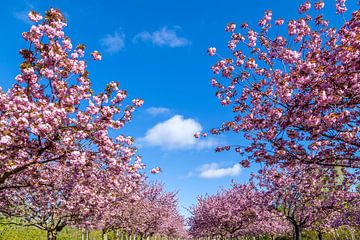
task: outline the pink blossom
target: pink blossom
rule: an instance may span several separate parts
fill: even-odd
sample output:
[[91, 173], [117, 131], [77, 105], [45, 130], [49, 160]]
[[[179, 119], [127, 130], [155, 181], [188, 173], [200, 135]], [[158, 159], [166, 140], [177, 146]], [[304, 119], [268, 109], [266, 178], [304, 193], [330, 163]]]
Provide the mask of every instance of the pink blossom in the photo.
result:
[[322, 10], [320, 9], [324, 8], [325, 3], [323, 2], [325, 1], [321, 0], [320, 1], [315, 3], [314, 6], [316, 10]]
[[338, 14], [342, 14], [347, 11], [347, 8], [345, 4], [346, 0], [336, 0], [336, 13]]
[[250, 162], [247, 160], [243, 160], [239, 163], [245, 168], [248, 168], [250, 166]]
[[194, 135], [195, 138], [200, 138], [200, 132], [196, 132]]
[[152, 169], [151, 168], [151, 173], [154, 174], [159, 174], [157, 173], [161, 172], [161, 168], [160, 167], [156, 167]]
[[4, 136], [2, 136], [0, 140], [0, 144], [9, 145], [12, 143], [12, 138], [10, 136], [6, 135]]
[[97, 61], [102, 59], [102, 58], [101, 54], [97, 51], [93, 51], [91, 54], [93, 58], [93, 59]]
[[139, 99], [135, 99], [131, 102], [137, 107], [141, 107], [143, 105], [144, 101], [145, 100]]
[[216, 52], [216, 48], [214, 47], [210, 47], [210, 49], [209, 47], [207, 51], [209, 55], [210, 56], [214, 56]]
[[282, 18], [278, 19], [275, 21], [275, 25], [278, 25], [279, 26], [284, 24], [284, 19], [280, 19]]
[[42, 20], [43, 17], [38, 13], [34, 11], [32, 11], [28, 13], [28, 16], [30, 20], [34, 22], [38, 22], [38, 21]]
[[303, 13], [307, 11], [311, 8], [311, 3], [308, 1], [304, 3], [299, 7], [299, 10], [298, 8], [299, 13]]
[[234, 32], [235, 28], [236, 28], [236, 24], [234, 23], [231, 23], [227, 24], [227, 25], [225, 29], [226, 32]]

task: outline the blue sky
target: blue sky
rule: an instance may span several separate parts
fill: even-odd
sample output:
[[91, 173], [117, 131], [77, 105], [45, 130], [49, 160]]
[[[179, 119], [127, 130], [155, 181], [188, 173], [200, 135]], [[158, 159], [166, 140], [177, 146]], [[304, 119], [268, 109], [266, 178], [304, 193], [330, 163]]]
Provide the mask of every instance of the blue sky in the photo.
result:
[[[136, 137], [139, 146], [139, 152], [149, 169], [159, 165], [163, 172], [150, 178], [164, 182], [167, 189], [179, 191], [180, 211], [185, 215], [189, 215], [184, 208], [196, 203], [196, 195], [216, 192], [220, 186], [228, 186], [232, 179], [242, 182], [247, 180], [250, 172], [256, 170], [257, 166], [242, 170], [238, 164], [240, 157], [234, 153], [214, 153], [215, 144], [244, 143], [240, 135], [224, 135], [199, 142], [192, 138], [193, 131], [210, 129], [232, 118], [231, 109], [222, 107], [218, 102], [209, 81], [212, 76], [210, 67], [216, 60], [207, 56], [206, 51], [209, 46], [216, 46], [219, 52], [225, 52], [228, 35], [224, 31], [225, 25], [229, 22], [241, 23], [245, 21], [255, 26], [266, 9], [272, 9], [274, 18], [282, 17], [288, 19], [297, 12], [297, 7], [301, 1], [280, 0], [276, 1], [263, 0], [249, 1], [238, 0], [228, 1], [173, 0], [161, 1], [138, 0], [110, 1], [91, 0], [83, 1], [57, 0], [37, 1], [3, 0], [0, 12], [1, 36], [0, 72], [1, 86], [6, 89], [13, 83], [21, 60], [17, 53], [19, 49], [28, 45], [21, 39], [21, 33], [29, 28], [30, 24], [26, 19], [28, 11], [35, 10], [42, 13], [50, 7], [59, 8], [68, 19], [68, 26], [65, 31], [72, 39], [74, 45], [81, 43], [86, 44], [88, 51], [97, 50], [103, 53], [103, 61], [89, 64], [90, 77], [96, 90], [100, 91], [108, 81], [119, 81], [122, 87], [129, 91], [129, 98], [139, 97], [145, 100], [144, 106], [135, 113], [133, 121], [124, 130], [126, 134]], [[325, 1], [328, 5], [325, 11], [334, 11], [333, 1]], [[355, 0], [347, 2], [356, 4]]]

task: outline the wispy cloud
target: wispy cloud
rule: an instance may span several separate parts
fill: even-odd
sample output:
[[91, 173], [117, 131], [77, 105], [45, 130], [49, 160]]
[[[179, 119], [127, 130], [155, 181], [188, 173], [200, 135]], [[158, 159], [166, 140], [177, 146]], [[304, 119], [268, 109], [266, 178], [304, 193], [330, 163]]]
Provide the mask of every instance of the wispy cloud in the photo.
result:
[[184, 149], [202, 149], [215, 146], [218, 143], [212, 138], [207, 138], [199, 140], [194, 138], [194, 134], [197, 132], [202, 131], [202, 125], [195, 120], [190, 118], [186, 119], [180, 115], [176, 115], [171, 118], [163, 122], [157, 124], [146, 132], [145, 136], [139, 139], [141, 143], [150, 146], [157, 146], [167, 150]]
[[13, 16], [17, 19], [27, 24], [31, 24], [31, 22], [28, 17], [28, 15], [29, 11], [24, 10], [22, 11], [15, 11], [13, 12]]
[[189, 40], [184, 37], [180, 37], [178, 36], [175, 28], [171, 29], [166, 28], [168, 27], [164, 27], [160, 29], [160, 30], [152, 32], [141, 32], [135, 35], [134, 39], [132, 40], [136, 43], [141, 41], [146, 42], [150, 42], [155, 45], [158, 46], [166, 46], [174, 48], [177, 47], [182, 47], [192, 44]]
[[122, 33], [116, 32], [113, 34], [108, 34], [103, 38], [100, 41], [101, 44], [105, 52], [112, 54], [116, 53], [122, 50], [125, 46], [125, 35]]
[[32, 24], [28, 17], [28, 13], [35, 8], [34, 5], [33, 5], [27, 1], [25, 1], [25, 7], [21, 10], [14, 10], [13, 12], [13, 16], [17, 19], [27, 24]]
[[[205, 164], [201, 166], [201, 167], [197, 169], [198, 175], [199, 177], [204, 178], [210, 179], [215, 178], [229, 177], [233, 177], [238, 176], [241, 172], [241, 167], [239, 163], [233, 165], [233, 166], [225, 168], [219, 167], [221, 166], [217, 163], [212, 163], [208, 164]], [[195, 175], [193, 174], [195, 173], [191, 172], [187, 175], [190, 176]]]
[[151, 115], [154, 116], [160, 115], [167, 114], [171, 113], [171, 110], [167, 108], [163, 107], [151, 107], [146, 109], [146, 112]]
[[[25, 10], [16, 10], [12, 13], [15, 18], [25, 23], [30, 25], [34, 23], [29, 19], [28, 14], [35, 9], [37, 8], [33, 5], [31, 4], [26, 2], [26, 5]], [[69, 20], [70, 18], [70, 16], [68, 12], [64, 11], [62, 11], [63, 16], [67, 19]], [[44, 16], [44, 13], [40, 12], [41, 15]]]

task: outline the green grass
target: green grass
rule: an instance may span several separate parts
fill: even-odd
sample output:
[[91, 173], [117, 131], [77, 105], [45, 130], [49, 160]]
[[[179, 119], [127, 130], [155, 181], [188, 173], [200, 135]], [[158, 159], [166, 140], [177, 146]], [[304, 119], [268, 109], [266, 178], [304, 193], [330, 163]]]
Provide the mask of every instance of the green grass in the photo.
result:
[[[47, 240], [46, 232], [37, 228], [33, 227], [27, 227], [12, 225], [0, 225], [0, 240]], [[58, 232], [57, 240], [81, 240], [81, 230], [75, 228], [69, 227], [65, 227], [59, 234]], [[341, 228], [336, 231], [336, 239], [343, 240], [360, 239], [360, 233], [359, 229], [353, 232], [353, 236], [348, 229], [341, 229]], [[92, 230], [89, 234], [89, 240], [102, 240], [102, 231]], [[304, 231], [302, 238], [304, 240], [317, 240], [317, 233], [310, 231]], [[333, 233], [324, 233], [323, 238], [325, 240], [329, 239], [330, 240], [334, 239]], [[108, 240], [115, 240], [115, 233], [111, 231], [108, 235]], [[283, 239], [292, 239], [290, 235], [289, 237]], [[263, 240], [271, 238], [259, 238]], [[152, 240], [157, 239], [155, 238], [151, 238]]]
[[[34, 227], [30, 227], [14, 226], [6, 225], [8, 226], [0, 226], [0, 240], [46, 240], [47, 238], [46, 233], [47, 232]], [[81, 230], [69, 227], [66, 227], [58, 234], [57, 239], [60, 240], [68, 240], [81, 239]], [[102, 236], [101, 231], [90, 231], [89, 238], [91, 240], [101, 240]]]

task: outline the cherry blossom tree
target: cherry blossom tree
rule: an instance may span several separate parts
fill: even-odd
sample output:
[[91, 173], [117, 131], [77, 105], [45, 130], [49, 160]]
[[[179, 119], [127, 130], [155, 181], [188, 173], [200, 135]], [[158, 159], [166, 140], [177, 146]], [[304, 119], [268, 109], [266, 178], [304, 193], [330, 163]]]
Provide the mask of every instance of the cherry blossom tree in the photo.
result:
[[15, 217], [17, 221], [5, 222], [2, 224], [15, 224], [25, 226], [34, 226], [47, 232], [48, 239], [55, 240], [58, 232], [68, 225], [79, 227], [85, 229], [99, 229], [104, 225], [101, 216], [115, 204], [121, 202], [125, 199], [132, 197], [138, 185], [132, 186], [128, 184], [134, 183], [136, 179], [125, 179], [122, 175], [117, 176], [111, 171], [101, 168], [101, 165], [88, 161], [83, 164], [79, 164], [79, 162], [71, 163], [62, 171], [58, 171], [57, 164], [49, 164], [42, 168], [51, 178], [39, 179], [36, 185], [14, 189], [3, 189], [0, 199], [2, 213], [11, 219]]
[[212, 66], [213, 73], [221, 77], [211, 78], [211, 85], [217, 89], [216, 95], [224, 106], [230, 105], [234, 113], [234, 119], [224, 123], [219, 127], [211, 130], [212, 135], [230, 131], [237, 133], [244, 133], [244, 137], [251, 142], [247, 146], [237, 145], [218, 147], [217, 151], [229, 150], [231, 148], [246, 156], [242, 163], [246, 168], [251, 161], [273, 164], [279, 162], [316, 164], [329, 167], [338, 166], [357, 168], [356, 174], [360, 165], [360, 97], [359, 31], [360, 11], [354, 10], [351, 15], [346, 12], [345, 0], [336, 0], [336, 13], [343, 16], [340, 21], [348, 17], [339, 28], [332, 27], [322, 11], [326, 2], [321, 0], [312, 4], [309, 0], [299, 7], [300, 18], [289, 20], [286, 25], [287, 35], [283, 29], [284, 19], [273, 20], [272, 10], [266, 11], [264, 18], [260, 20], [258, 30], [245, 23], [241, 24], [239, 31], [235, 23], [228, 24], [225, 31], [230, 33], [230, 39], [228, 43], [229, 56], [220, 56], [214, 47], [208, 49], [209, 56], [219, 56], [220, 60]]
[[[360, 202], [359, 198], [345, 204], [346, 208], [338, 209], [330, 214], [326, 221], [321, 222], [321, 226], [315, 226], [315, 229], [318, 233], [320, 239], [322, 239], [322, 234], [325, 232], [335, 232], [331, 230], [338, 229], [348, 229], [351, 235], [352, 239], [356, 239], [355, 235], [355, 231], [357, 230], [360, 225], [360, 212], [359, 210]], [[356, 191], [359, 192], [359, 190]]]
[[356, 179], [344, 169], [321, 168], [311, 165], [298, 165], [290, 168], [276, 168], [274, 167], [260, 170], [259, 174], [253, 178], [258, 180], [259, 188], [265, 189], [272, 196], [271, 205], [288, 220], [293, 227], [294, 231], [294, 239], [298, 240], [301, 239], [301, 232], [305, 229], [314, 229], [320, 233], [333, 214], [337, 216], [341, 215], [353, 204], [357, 202], [360, 197], [358, 192], [354, 191], [354, 187], [357, 183]]
[[[15, 77], [16, 81], [8, 91], [0, 90], [0, 190], [32, 186], [37, 184], [38, 179], [51, 178], [47, 171], [41, 171], [44, 166], [50, 164], [56, 164], [58, 171], [64, 170], [68, 163], [91, 161], [101, 162], [103, 166], [118, 175], [135, 174], [142, 168], [142, 164], [132, 164], [131, 160], [136, 155], [136, 149], [132, 146], [133, 138], [120, 135], [115, 139], [110, 137], [109, 131], [118, 130], [131, 120], [132, 112], [144, 102], [140, 99], [134, 99], [130, 105], [122, 105], [127, 95], [126, 91], [119, 89], [119, 82], [110, 82], [102, 93], [95, 94], [91, 87], [85, 56], [85, 46], [80, 44], [73, 48], [71, 39], [63, 33], [64, 28], [67, 24], [63, 15], [59, 10], [51, 9], [46, 12], [44, 17], [35, 12], [29, 12], [29, 19], [35, 23], [28, 32], [24, 32], [22, 36], [29, 44], [28, 48], [19, 50], [24, 60], [20, 65], [20, 74]], [[94, 60], [101, 60], [100, 52], [95, 51], [91, 55]]]
[[[133, 146], [134, 138], [119, 134], [116, 138], [110, 137], [131, 120], [133, 111], [144, 103], [142, 99], [134, 99], [128, 106], [123, 103], [127, 95], [127, 91], [119, 89], [119, 83], [113, 82], [108, 83], [103, 91], [97, 94], [92, 90], [85, 58], [85, 46], [80, 44], [73, 48], [71, 39], [64, 34], [64, 28], [67, 24], [63, 14], [58, 10], [51, 8], [42, 16], [34, 11], [29, 13], [29, 19], [34, 22], [29, 31], [22, 34], [23, 38], [29, 43], [29, 48], [19, 50], [24, 62], [20, 64], [20, 74], [15, 77], [15, 83], [6, 91], [0, 89], [0, 212], [12, 217], [22, 217], [21, 223], [38, 227], [47, 231], [49, 239], [56, 239], [56, 233], [68, 224], [84, 227], [97, 227], [104, 223], [94, 218], [99, 213], [115, 202], [120, 202], [138, 188], [143, 176], [140, 172], [144, 167]], [[90, 56], [96, 61], [101, 60], [102, 56], [95, 50]]]
[[280, 216], [277, 212], [272, 209], [267, 207], [270, 201], [269, 197], [270, 195], [256, 189], [254, 185], [250, 184], [234, 184], [232, 188], [227, 190], [223, 190], [212, 196], [199, 197], [197, 205], [191, 209], [192, 215], [189, 220], [190, 227], [189, 232], [192, 236], [197, 238], [202, 237], [211, 237], [229, 238], [249, 236], [270, 235], [272, 236], [286, 234], [289, 230], [289, 226], [285, 219]]
[[177, 210], [177, 200], [175, 192], [166, 192], [163, 185], [159, 183], [150, 184], [152, 183], [143, 182], [140, 188], [138, 188], [134, 194], [127, 198], [122, 199], [122, 201], [115, 202], [112, 206], [107, 206], [103, 208], [99, 217], [103, 219], [103, 227], [104, 233], [115, 230], [125, 232], [129, 235], [140, 237], [142, 239], [150, 237], [159, 236], [176, 237], [183, 238], [186, 234], [184, 227], [184, 220], [182, 216], [180, 216]]
[[47, 238], [52, 240], [56, 239], [57, 233], [61, 231], [66, 225], [77, 220], [82, 212], [80, 201], [78, 206], [74, 206], [74, 197], [86, 195], [82, 193], [75, 193], [77, 177], [73, 174], [65, 173], [65, 171], [57, 171], [56, 168], [47, 168], [48, 174], [51, 174], [53, 181], [49, 182], [48, 180], [44, 181], [40, 179], [37, 185], [32, 187], [24, 187], [16, 189], [7, 189], [2, 191], [1, 198], [0, 200], [2, 213], [10, 219], [17, 218], [13, 221], [6, 221], [1, 224], [13, 224], [25, 226], [34, 226], [47, 232]]

